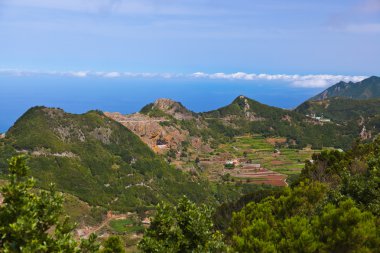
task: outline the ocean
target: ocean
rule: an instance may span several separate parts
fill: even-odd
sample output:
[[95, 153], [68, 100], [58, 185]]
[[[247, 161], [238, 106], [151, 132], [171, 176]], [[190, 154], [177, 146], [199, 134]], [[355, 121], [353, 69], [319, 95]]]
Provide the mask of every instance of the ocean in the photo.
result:
[[61, 76], [5, 76], [0, 76], [0, 133], [7, 131], [21, 115], [31, 107], [39, 105], [61, 108], [70, 113], [82, 113], [95, 109], [112, 112], [131, 113], [139, 111], [143, 106], [154, 101], [159, 98], [170, 98], [180, 102], [189, 109], [198, 112], [213, 110], [228, 104], [239, 95], [243, 95], [269, 105], [289, 109], [293, 108], [312, 96], [322, 91], [322, 88], [316, 89], [293, 87], [287, 83], [279, 81], [247, 81], [225, 80], [189, 79], [174, 78], [176, 79], [150, 78], [143, 79], [101, 78], [91, 77], [81, 78]]

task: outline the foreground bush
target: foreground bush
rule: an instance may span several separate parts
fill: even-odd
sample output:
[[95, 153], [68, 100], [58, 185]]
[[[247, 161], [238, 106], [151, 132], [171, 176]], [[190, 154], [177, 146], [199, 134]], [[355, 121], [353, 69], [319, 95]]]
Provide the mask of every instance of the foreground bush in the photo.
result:
[[165, 204], [158, 205], [157, 212], [150, 226], [147, 230], [143, 238], [139, 244], [139, 248], [144, 252], [184, 252], [224, 252], [226, 249], [225, 245], [222, 240], [222, 233], [213, 230], [212, 211], [204, 205], [202, 206], [198, 206], [186, 198], [182, 198], [176, 207], [169, 206]]
[[[55, 191], [52, 184], [50, 191], [38, 190], [33, 188], [35, 184], [35, 179], [26, 177], [29, 170], [26, 164], [26, 158], [23, 156], [17, 156], [10, 159], [8, 173], [9, 183], [0, 189], [3, 197], [3, 202], [0, 206], [0, 252], [66, 252], [86, 252], [90, 253], [99, 252], [100, 244], [96, 242], [96, 237], [93, 233], [88, 240], [75, 241], [73, 235], [73, 226], [70, 225], [67, 217], [61, 221], [63, 200], [63, 196]], [[125, 252], [119, 239], [114, 237], [111, 237], [104, 242], [101, 252]]]

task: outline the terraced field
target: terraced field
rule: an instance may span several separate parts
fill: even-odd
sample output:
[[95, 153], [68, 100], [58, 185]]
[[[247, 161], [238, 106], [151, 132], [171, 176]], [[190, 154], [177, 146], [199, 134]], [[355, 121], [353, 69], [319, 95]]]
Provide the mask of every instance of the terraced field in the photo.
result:
[[[212, 180], [218, 180], [221, 176], [225, 178], [228, 173], [231, 177], [232, 182], [237, 180], [244, 183], [269, 184], [279, 186], [287, 186], [286, 178], [291, 175], [299, 174], [303, 167], [305, 160], [311, 159], [312, 154], [320, 150], [304, 149], [300, 150], [281, 147], [285, 140], [284, 138], [267, 138], [257, 135], [245, 136], [238, 137], [229, 143], [221, 145], [213, 152], [201, 157], [201, 164], [204, 168], [204, 174]], [[225, 169], [224, 164], [229, 161], [236, 161], [234, 169]]]
[[240, 168], [236, 168], [231, 171], [232, 172], [226, 171], [226, 173], [230, 173], [231, 177], [237, 178], [241, 180], [245, 180], [245, 182], [249, 183], [264, 184], [268, 184], [276, 186], [287, 186], [286, 180], [287, 176], [283, 174], [262, 168], [258, 168], [248, 165], [244, 165]]

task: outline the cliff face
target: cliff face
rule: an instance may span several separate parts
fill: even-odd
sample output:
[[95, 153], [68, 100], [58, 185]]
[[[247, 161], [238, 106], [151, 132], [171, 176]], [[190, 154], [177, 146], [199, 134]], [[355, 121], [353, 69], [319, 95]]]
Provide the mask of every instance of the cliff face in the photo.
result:
[[119, 113], [105, 113], [106, 116], [112, 119], [117, 121], [125, 126], [141, 138], [141, 140], [145, 143], [154, 151], [161, 154], [165, 152], [170, 149], [177, 150], [181, 145], [181, 143], [185, 141], [189, 135], [189, 132], [175, 126], [168, 124], [169, 120], [164, 118], [153, 118], [143, 114], [137, 113], [129, 115], [123, 115]]
[[122, 124], [140, 137], [142, 141], [148, 145], [153, 151], [160, 154], [164, 154], [170, 150], [175, 150], [177, 158], [188, 148], [195, 153], [204, 152], [210, 152], [210, 148], [209, 144], [202, 140], [199, 134], [191, 133], [189, 129], [185, 127], [184, 122], [192, 122], [199, 130], [206, 127], [206, 123], [202, 121], [198, 115], [184, 107], [181, 103], [168, 99], [163, 98], [157, 100], [153, 103], [147, 105], [138, 113], [123, 115], [119, 113], [105, 113], [106, 116]]

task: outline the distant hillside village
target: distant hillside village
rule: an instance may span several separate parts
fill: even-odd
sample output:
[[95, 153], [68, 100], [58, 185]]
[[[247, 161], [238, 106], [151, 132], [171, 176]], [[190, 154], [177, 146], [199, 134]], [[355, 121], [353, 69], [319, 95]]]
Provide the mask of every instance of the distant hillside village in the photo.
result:
[[322, 113], [321, 116], [317, 116], [316, 114], [307, 114], [304, 116], [311, 118], [320, 122], [331, 122], [331, 119], [325, 118]]

